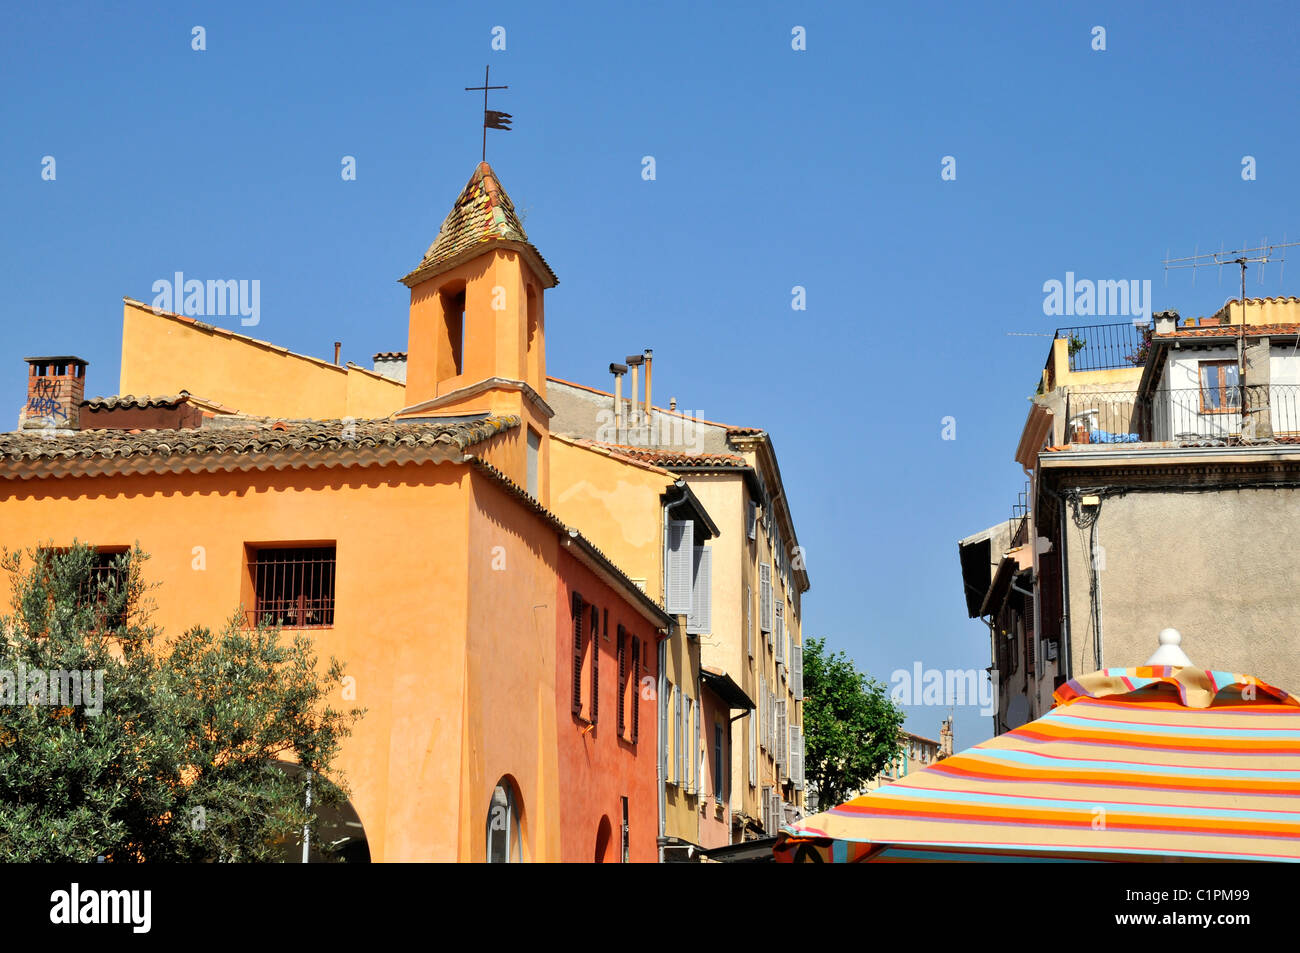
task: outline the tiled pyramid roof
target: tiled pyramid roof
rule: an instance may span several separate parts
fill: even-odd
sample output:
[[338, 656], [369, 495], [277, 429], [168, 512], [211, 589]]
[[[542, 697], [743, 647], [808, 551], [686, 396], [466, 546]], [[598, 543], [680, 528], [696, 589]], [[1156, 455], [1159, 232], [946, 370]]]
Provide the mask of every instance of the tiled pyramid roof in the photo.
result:
[[443, 222], [436, 237], [418, 266], [407, 278], [444, 264], [457, 262], [482, 243], [498, 241], [519, 243], [526, 246], [536, 257], [542, 268], [554, 284], [557, 279], [536, 248], [531, 245], [510, 199], [487, 162], [480, 162]]

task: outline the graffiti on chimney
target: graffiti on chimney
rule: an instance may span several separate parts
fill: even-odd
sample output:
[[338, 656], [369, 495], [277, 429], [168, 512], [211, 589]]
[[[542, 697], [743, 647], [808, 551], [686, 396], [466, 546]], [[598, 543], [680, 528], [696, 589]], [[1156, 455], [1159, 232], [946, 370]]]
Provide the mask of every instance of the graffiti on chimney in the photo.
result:
[[43, 418], [47, 425], [52, 426], [56, 424], [56, 418], [64, 421], [68, 421], [68, 414], [62, 403], [57, 397], [57, 382], [48, 378], [39, 378], [33, 383], [26, 409], [27, 418]]

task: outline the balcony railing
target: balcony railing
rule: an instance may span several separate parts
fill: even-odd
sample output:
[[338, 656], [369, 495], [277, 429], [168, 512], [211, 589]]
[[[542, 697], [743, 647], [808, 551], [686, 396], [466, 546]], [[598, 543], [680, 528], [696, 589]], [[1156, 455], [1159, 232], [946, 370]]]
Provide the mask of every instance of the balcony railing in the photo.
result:
[[1149, 326], [1135, 325], [1131, 323], [1067, 327], [1056, 329], [1055, 338], [1066, 340], [1070, 372], [1141, 367], [1145, 363], [1150, 331]]
[[[1133, 391], [1103, 392], [1072, 392], [1066, 397], [1066, 443], [1208, 442], [1240, 443], [1242, 431], [1241, 389], [1235, 386], [1223, 388], [1188, 388], [1154, 391], [1140, 402]], [[1247, 418], [1255, 420], [1255, 437], [1300, 441], [1300, 384], [1248, 387]]]

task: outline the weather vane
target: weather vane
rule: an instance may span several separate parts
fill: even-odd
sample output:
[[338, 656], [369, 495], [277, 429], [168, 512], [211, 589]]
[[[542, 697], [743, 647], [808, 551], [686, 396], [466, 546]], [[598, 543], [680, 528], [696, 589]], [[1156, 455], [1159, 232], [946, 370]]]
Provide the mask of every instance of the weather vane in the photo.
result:
[[488, 90], [497, 89], [508, 89], [508, 85], [496, 86], [489, 85], [490, 65], [485, 68], [485, 76], [484, 87], [466, 87], [465, 91], [475, 91], [482, 90], [484, 94], [484, 109], [482, 159], [486, 161], [486, 132], [488, 128], [510, 131], [511, 127], [511, 114], [488, 109]]

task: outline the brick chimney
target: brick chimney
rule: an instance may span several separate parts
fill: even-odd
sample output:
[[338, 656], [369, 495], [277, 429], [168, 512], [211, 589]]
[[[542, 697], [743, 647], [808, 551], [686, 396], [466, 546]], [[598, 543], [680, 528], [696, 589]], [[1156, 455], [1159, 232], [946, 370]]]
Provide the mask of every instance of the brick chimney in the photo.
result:
[[29, 367], [26, 403], [20, 416], [20, 430], [80, 430], [80, 406], [84, 398], [86, 361], [73, 356], [26, 357]]

